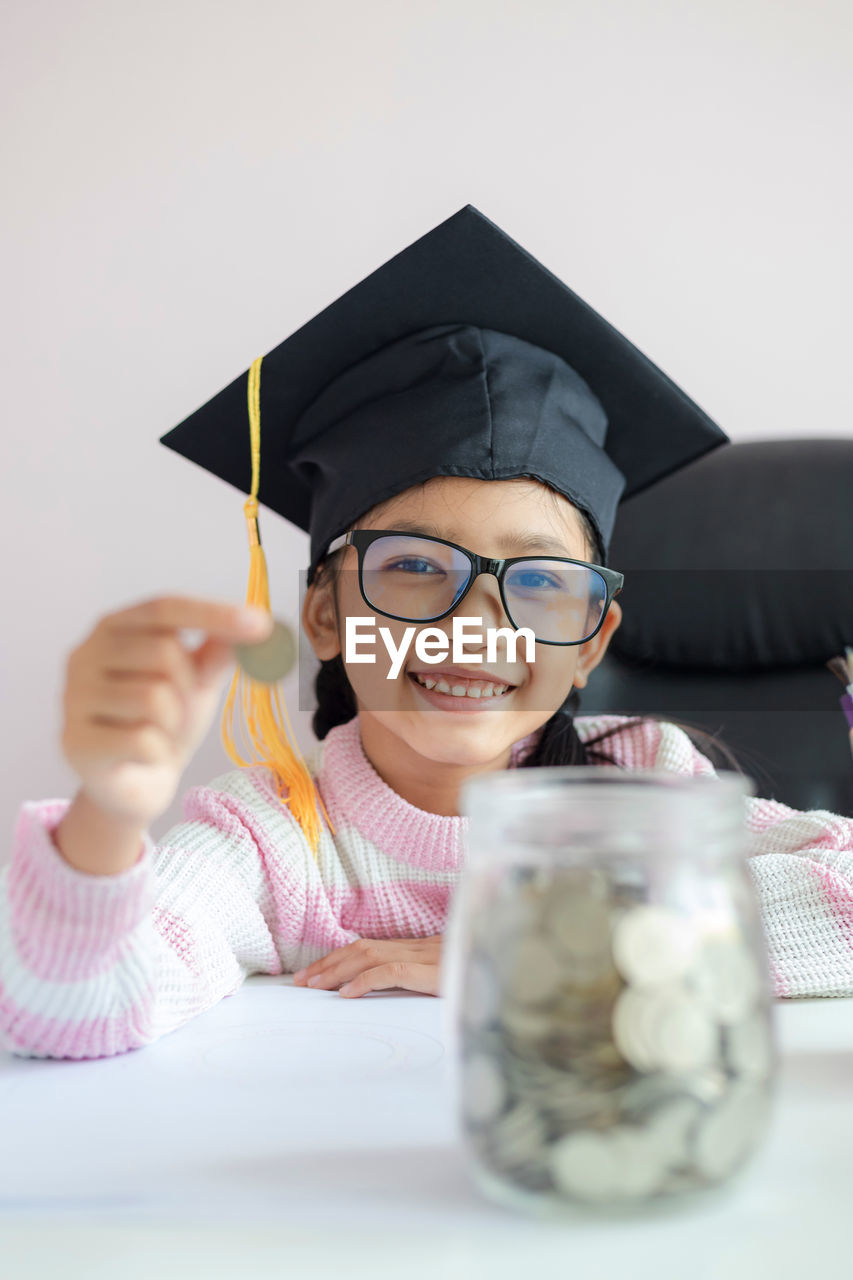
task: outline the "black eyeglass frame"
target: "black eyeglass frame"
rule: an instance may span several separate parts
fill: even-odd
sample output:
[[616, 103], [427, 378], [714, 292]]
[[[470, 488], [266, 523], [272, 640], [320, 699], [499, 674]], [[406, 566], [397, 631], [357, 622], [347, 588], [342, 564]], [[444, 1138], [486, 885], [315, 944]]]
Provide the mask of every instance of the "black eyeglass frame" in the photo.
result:
[[[612, 569], [572, 558], [546, 555], [528, 555], [497, 559], [483, 557], [458, 544], [426, 534], [421, 534], [408, 530], [352, 530], [333, 541], [328, 548], [327, 554], [352, 544], [357, 550], [359, 590], [366, 604], [378, 614], [398, 621], [430, 623], [438, 621], [456, 612], [479, 575], [485, 573], [496, 577], [504, 613], [515, 631], [520, 629], [513, 619], [508, 606], [504, 590], [504, 581], [507, 570], [515, 564], [532, 560], [554, 562], [585, 567], [598, 573], [605, 583], [606, 591], [605, 603], [599, 623], [591, 634], [580, 641], [553, 641], [536, 638], [536, 643], [564, 646], [585, 644], [597, 634], [603, 624], [613, 600], [620, 592], [624, 583], [624, 575]], [[408, 538], [419, 538], [449, 547], [463, 554], [471, 564], [471, 576], [462, 593], [451, 607], [435, 617], [416, 619], [391, 614], [373, 605], [366, 596], [363, 580], [364, 554], [371, 544], [381, 538], [390, 536]]]

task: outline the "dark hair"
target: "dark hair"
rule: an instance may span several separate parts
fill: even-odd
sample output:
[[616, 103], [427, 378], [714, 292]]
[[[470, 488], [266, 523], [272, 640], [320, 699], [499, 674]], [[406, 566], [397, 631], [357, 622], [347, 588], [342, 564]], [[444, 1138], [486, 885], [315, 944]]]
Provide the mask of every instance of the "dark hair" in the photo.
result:
[[[743, 769], [732, 751], [717, 737], [688, 722], [652, 715], [636, 716], [601, 732], [584, 743], [577, 732], [574, 721], [580, 706], [580, 692], [574, 687], [564, 702], [541, 727], [534, 745], [518, 760], [517, 768], [529, 768], [547, 766], [583, 766], [591, 764], [619, 765], [600, 745], [613, 735], [637, 724], [667, 722], [680, 727], [711, 760], [716, 767], [724, 764], [741, 774]], [[318, 739], [323, 740], [331, 729], [352, 720], [358, 712], [355, 695], [347, 676], [342, 657], [340, 653], [331, 659], [323, 660], [315, 679], [317, 706], [312, 718], [313, 731]], [[606, 566], [606, 559], [602, 541], [592, 521], [582, 508], [576, 507], [595, 563]], [[338, 552], [318, 564], [314, 578], [318, 586], [331, 577], [336, 582], [341, 557]]]

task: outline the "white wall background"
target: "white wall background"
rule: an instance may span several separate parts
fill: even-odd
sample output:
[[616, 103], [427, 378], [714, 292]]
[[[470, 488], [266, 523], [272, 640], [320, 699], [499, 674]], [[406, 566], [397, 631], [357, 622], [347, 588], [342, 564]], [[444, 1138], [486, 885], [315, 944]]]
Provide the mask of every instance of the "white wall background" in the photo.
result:
[[[852, 434], [851, 380], [853, 8], [843, 0], [438, 0], [417, 4], [380, 0], [26, 0], [3, 8], [0, 63], [2, 106], [2, 423], [5, 465], [0, 470], [3, 738], [0, 861], [5, 859], [21, 801], [74, 794], [75, 779], [59, 748], [65, 658], [102, 614], [155, 594], [182, 593], [241, 602], [246, 588], [248, 557], [241, 494], [158, 444], [159, 436], [376, 266], [469, 201], [498, 223], [646, 352], [735, 438]], [[297, 571], [305, 562], [307, 539], [271, 513], [261, 516], [275, 612], [296, 617]], [[232, 767], [219, 742], [218, 718], [184, 778], [187, 787]], [[152, 830], [157, 838], [181, 815], [179, 799]], [[311, 742], [308, 713], [297, 717], [303, 746]]]

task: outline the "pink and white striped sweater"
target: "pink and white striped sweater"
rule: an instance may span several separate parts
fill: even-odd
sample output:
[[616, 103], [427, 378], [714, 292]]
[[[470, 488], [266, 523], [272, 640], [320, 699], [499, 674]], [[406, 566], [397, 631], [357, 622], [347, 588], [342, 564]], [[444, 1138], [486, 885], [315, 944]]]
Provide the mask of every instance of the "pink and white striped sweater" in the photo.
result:
[[[412, 806], [381, 779], [364, 753], [357, 719], [330, 731], [310, 764], [337, 834], [324, 829], [316, 862], [301, 830], [277, 797], [272, 777], [263, 766], [235, 769], [185, 794], [185, 820], [172, 828], [157, 847], [147, 836], [138, 863], [118, 875], [98, 877], [66, 864], [50, 838], [70, 801], [24, 802], [16, 827], [12, 860], [0, 875], [0, 1032], [5, 1049], [22, 1056], [88, 1058], [110, 1055], [151, 1043], [235, 992], [250, 973], [291, 973], [360, 936], [382, 938], [426, 936], [442, 932], [463, 861], [466, 818], [435, 815]], [[853, 996], [853, 820], [822, 810], [799, 812], [773, 800], [749, 799], [750, 868], [758, 893], [778, 996]], [[714, 774], [713, 766], [674, 724], [647, 723], [628, 727], [608, 740], [609, 753], [626, 768], [657, 767], [684, 774]], [[576, 726], [583, 741], [627, 716], [577, 717]], [[529, 739], [513, 747], [513, 766]]]

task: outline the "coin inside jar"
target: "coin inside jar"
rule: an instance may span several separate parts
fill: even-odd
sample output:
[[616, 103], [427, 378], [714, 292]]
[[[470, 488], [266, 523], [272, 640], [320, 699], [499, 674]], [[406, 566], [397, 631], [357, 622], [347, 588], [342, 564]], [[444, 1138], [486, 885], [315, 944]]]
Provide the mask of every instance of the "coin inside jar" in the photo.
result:
[[613, 953], [617, 967], [629, 983], [641, 986], [671, 981], [682, 977], [690, 967], [696, 947], [696, 939], [688, 921], [672, 911], [657, 905], [645, 904], [627, 912], [615, 926], [613, 938]]
[[244, 672], [253, 679], [261, 683], [272, 684], [284, 678], [293, 668], [296, 658], [296, 643], [293, 631], [284, 623], [275, 618], [272, 633], [264, 640], [254, 644], [239, 644], [234, 646], [237, 661]]

